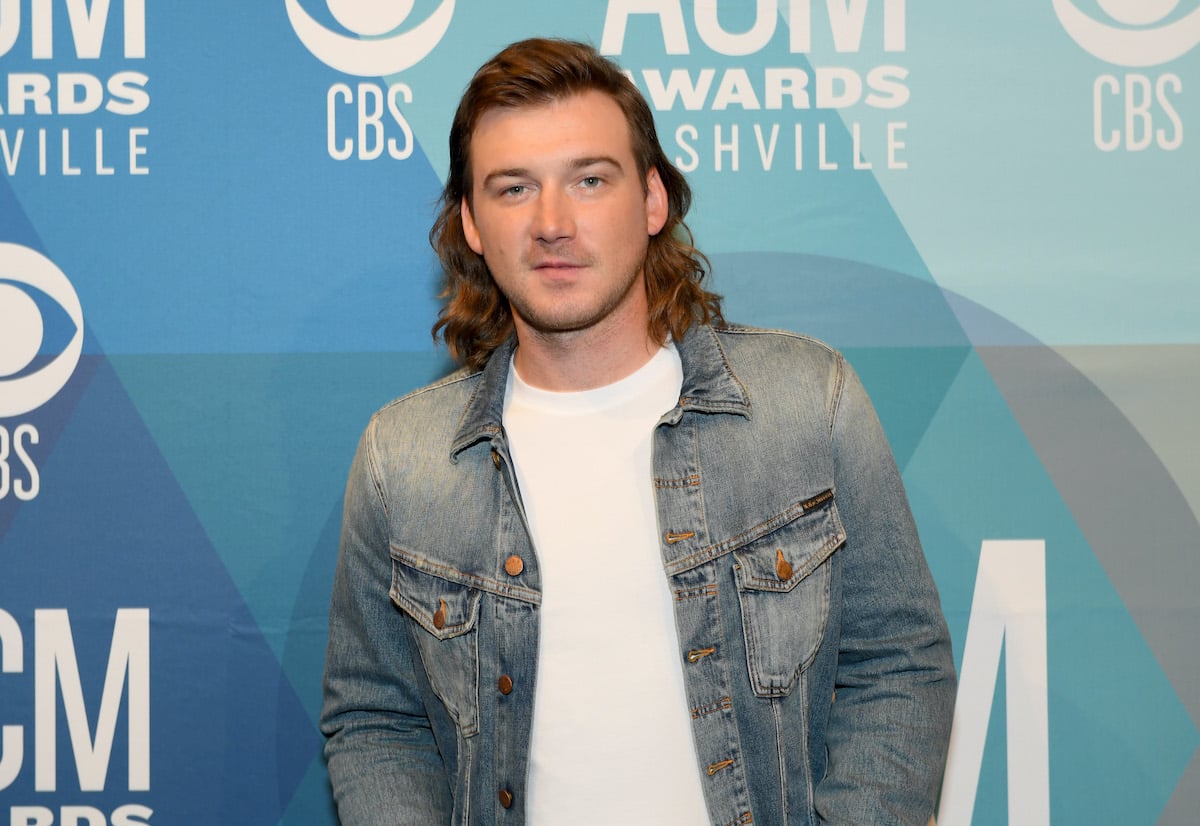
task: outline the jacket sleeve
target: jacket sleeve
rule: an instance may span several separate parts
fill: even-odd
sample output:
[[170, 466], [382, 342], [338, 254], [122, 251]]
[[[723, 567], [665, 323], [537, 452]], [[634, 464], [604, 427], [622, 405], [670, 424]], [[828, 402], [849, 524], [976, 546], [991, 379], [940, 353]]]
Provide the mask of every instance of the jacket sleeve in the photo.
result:
[[418, 682], [419, 657], [411, 647], [409, 633], [389, 597], [391, 574], [386, 503], [374, 453], [374, 421], [360, 441], [347, 484], [339, 554], [332, 594], [324, 682], [324, 703], [319, 725], [327, 738], [325, 750], [332, 786], [342, 826], [371, 826], [450, 823], [452, 804], [447, 770], [436, 743]]
[[835, 465], [836, 501], [848, 539], [840, 551], [842, 620], [835, 688], [826, 737], [827, 771], [815, 790], [815, 807], [821, 824], [907, 824], [925, 826], [931, 817], [944, 770], [956, 689], [952, 647], [935, 585], [928, 568], [890, 446], [858, 376], [843, 360], [842, 381], [833, 394], [831, 429]]

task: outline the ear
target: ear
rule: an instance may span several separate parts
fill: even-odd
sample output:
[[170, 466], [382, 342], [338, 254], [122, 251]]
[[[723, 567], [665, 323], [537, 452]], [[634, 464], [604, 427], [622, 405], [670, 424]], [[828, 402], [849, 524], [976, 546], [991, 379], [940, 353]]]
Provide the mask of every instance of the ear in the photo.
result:
[[647, 220], [647, 230], [648, 236], [655, 236], [661, 231], [667, 220], [669, 210], [668, 197], [663, 183], [657, 169], [652, 167], [647, 174], [645, 188], [646, 192], [645, 201]]
[[473, 218], [467, 198], [464, 196], [460, 205], [460, 213], [464, 235], [468, 245], [477, 255], [483, 255], [483, 245], [476, 225]]

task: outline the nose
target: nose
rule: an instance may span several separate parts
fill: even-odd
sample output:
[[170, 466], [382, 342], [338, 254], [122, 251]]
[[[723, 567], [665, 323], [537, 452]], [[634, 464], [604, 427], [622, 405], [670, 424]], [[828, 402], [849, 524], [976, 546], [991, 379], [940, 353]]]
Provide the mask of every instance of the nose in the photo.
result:
[[540, 191], [536, 202], [534, 220], [533, 233], [536, 240], [545, 243], [552, 243], [573, 237], [575, 230], [573, 207], [569, 195], [553, 187], [547, 187]]

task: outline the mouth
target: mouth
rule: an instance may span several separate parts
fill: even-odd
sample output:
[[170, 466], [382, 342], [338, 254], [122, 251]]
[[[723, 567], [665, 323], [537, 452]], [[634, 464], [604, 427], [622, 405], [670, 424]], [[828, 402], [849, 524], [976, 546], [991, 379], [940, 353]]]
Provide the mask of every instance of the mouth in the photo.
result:
[[581, 262], [564, 259], [547, 259], [533, 263], [533, 269], [543, 271], [560, 271], [564, 272], [583, 268], [585, 264]]
[[542, 279], [547, 285], [573, 285], [581, 279], [586, 265], [582, 262], [568, 259], [555, 258], [537, 261], [533, 264], [532, 271], [535, 277]]

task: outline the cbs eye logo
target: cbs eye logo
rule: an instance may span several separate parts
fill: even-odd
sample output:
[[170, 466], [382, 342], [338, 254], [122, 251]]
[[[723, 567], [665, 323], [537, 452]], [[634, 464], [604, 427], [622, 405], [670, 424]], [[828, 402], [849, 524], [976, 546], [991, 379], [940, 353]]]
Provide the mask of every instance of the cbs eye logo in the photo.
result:
[[1170, 22], [1165, 22], [1180, 5], [1180, 0], [1095, 0], [1113, 22], [1102, 22], [1080, 11], [1071, 0], [1052, 0], [1055, 13], [1066, 31], [1078, 44], [1095, 57], [1112, 64], [1129, 67], [1149, 67], [1169, 62], [1181, 56], [1200, 43], [1200, 7]]
[[77, 294], [65, 275], [50, 259], [32, 249], [11, 243], [0, 242], [0, 419], [23, 415], [43, 405], [62, 389], [73, 374], [81, 355], [83, 340], [83, 315]]
[[427, 19], [405, 32], [395, 33], [408, 17], [414, 6], [414, 0], [326, 0], [327, 8], [335, 21], [352, 34], [343, 34], [329, 30], [309, 14], [301, 5], [299, 0], [286, 0], [286, 8], [290, 22], [302, 43], [322, 62], [344, 73], [364, 77], [379, 77], [398, 73], [415, 65], [435, 48], [447, 31], [454, 11], [455, 0], [443, 0], [438, 7]]

